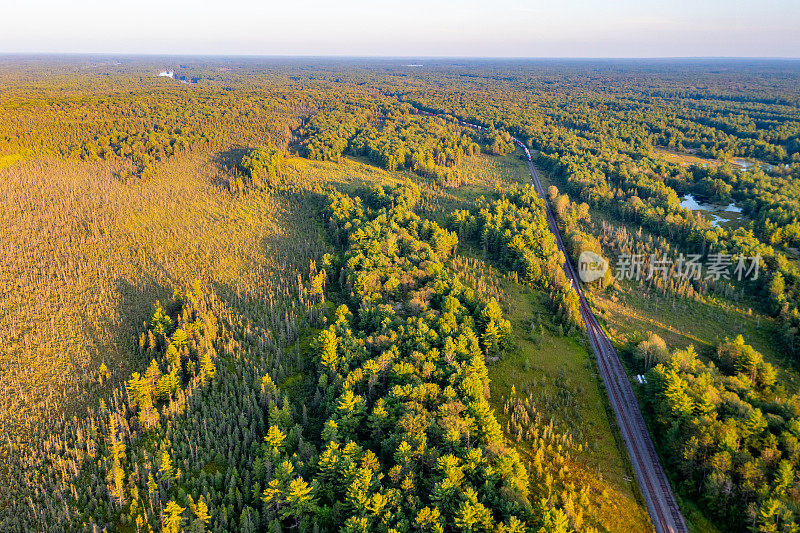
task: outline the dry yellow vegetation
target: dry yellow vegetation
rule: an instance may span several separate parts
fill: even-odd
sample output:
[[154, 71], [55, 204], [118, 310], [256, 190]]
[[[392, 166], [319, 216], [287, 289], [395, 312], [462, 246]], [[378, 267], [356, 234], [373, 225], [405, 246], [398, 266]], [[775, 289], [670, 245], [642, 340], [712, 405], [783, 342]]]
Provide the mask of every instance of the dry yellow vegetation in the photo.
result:
[[[314, 215], [298, 196], [263, 193], [232, 196], [220, 185], [219, 172], [211, 152], [195, 149], [164, 162], [153, 179], [128, 185], [115, 178], [115, 164], [107, 162], [88, 163], [46, 158], [25, 161], [0, 169], [0, 209], [4, 214], [0, 242], [0, 388], [0, 431], [14, 436], [41, 423], [76, 413], [72, 408], [93, 400], [103, 381], [116, 383], [142, 364], [136, 345], [137, 333], [155, 301], [168, 299], [176, 288], [189, 287], [196, 278], [236, 301], [265, 303], [278, 296], [296, 296], [297, 268], [318, 255]], [[109, 375], [101, 376], [101, 364]], [[296, 235], [302, 225], [303, 237]]]

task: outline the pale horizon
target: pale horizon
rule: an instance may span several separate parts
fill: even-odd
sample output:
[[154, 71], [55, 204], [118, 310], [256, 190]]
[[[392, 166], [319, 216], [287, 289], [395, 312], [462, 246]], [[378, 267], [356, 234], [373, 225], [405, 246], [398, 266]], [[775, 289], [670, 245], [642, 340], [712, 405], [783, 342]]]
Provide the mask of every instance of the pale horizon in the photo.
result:
[[248, 0], [236, 0], [222, 4], [207, 2], [200, 4], [183, 0], [167, 3], [145, 0], [135, 5], [109, 5], [93, 0], [66, 5], [52, 0], [37, 0], [23, 4], [7, 2], [3, 7], [6, 22], [0, 36], [0, 54], [222, 55], [227, 56], [483, 58], [533, 59], [718, 58], [797, 58], [800, 47], [800, 5], [788, 0], [748, 0], [691, 2], [683, 0], [667, 5], [651, 0], [577, 1], [563, 7], [537, 2], [502, 1], [493, 5], [474, 2], [393, 2], [377, 5], [361, 0], [352, 0], [333, 4], [312, 0], [289, 3], [261, 3]]

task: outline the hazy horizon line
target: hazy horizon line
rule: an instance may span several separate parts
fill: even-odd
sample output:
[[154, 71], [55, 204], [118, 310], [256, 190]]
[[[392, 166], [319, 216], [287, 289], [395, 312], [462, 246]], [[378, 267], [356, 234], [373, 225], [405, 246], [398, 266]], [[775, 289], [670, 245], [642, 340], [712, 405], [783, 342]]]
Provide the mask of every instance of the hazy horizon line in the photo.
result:
[[217, 53], [181, 53], [159, 52], [11, 52], [0, 51], [0, 57], [21, 56], [33, 57], [40, 56], [68, 56], [73, 57], [88, 56], [131, 57], [207, 57], [230, 58], [296, 58], [319, 59], [398, 59], [407, 60], [411, 59], [430, 60], [455, 59], [491, 60], [778, 60], [793, 61], [800, 60], [800, 56], [730, 56], [724, 55], [710, 56], [670, 55], [634, 56], [499, 56], [487, 55], [366, 55], [351, 54], [283, 54]]

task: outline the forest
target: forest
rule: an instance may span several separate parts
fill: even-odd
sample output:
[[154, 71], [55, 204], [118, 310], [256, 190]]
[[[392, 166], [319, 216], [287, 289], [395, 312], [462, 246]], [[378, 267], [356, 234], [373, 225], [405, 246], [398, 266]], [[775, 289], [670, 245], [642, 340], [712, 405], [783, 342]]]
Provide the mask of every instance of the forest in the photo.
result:
[[[394, 59], [181, 58], [35, 57], [0, 57], [0, 496], [0, 531], [276, 531], [496, 532], [647, 531], [654, 528], [595, 359], [578, 292], [565, 267], [590, 250], [611, 265], [602, 278], [581, 285], [586, 301], [620, 357], [690, 532], [796, 532], [800, 516], [800, 63], [788, 60], [599, 61], [431, 60], [416, 68]], [[670, 258], [663, 276], [619, 277], [614, 268], [630, 256]], [[729, 258], [729, 276], [681, 276], [679, 257]], [[529, 149], [546, 192], [539, 194], [516, 138]], [[732, 269], [743, 258], [755, 258], [756, 271], [738, 280]], [[157, 75], [166, 65], [193, 83]], [[562, 252], [547, 220], [550, 212], [565, 246]]]

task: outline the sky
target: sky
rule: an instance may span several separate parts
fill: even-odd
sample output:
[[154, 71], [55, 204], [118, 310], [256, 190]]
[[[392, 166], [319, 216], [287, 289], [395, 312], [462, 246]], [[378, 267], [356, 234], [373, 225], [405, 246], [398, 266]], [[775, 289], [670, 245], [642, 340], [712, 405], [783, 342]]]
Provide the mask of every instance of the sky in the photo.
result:
[[135, 0], [0, 0], [0, 53], [66, 53], [385, 56], [428, 57], [800, 57], [800, 0], [482, 0], [441, 1], [295, 0], [276, 2], [265, 0]]

